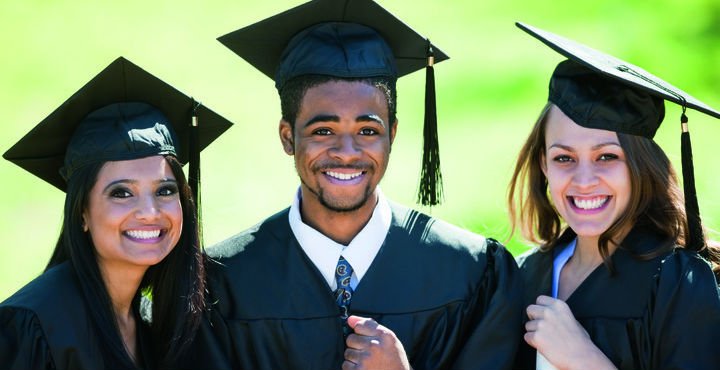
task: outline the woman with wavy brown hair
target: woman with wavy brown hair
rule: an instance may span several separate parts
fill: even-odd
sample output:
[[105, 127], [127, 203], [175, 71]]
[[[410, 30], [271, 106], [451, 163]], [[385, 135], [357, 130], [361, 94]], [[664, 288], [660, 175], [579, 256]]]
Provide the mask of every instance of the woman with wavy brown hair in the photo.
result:
[[[570, 58], [557, 66], [551, 78], [548, 101], [520, 153], [509, 187], [508, 198], [512, 226], [538, 247], [520, 257], [519, 262], [525, 285], [526, 331], [516, 358], [517, 369], [704, 369], [716, 367], [720, 360], [720, 354], [712, 349], [720, 339], [720, 298], [713, 268], [717, 268], [718, 259], [703, 237], [699, 247], [687, 241], [698, 239], [697, 230], [689, 226], [687, 207], [671, 162], [652, 138], [664, 117], [664, 100], [671, 86], [639, 69], [619, 61], [619, 68], [605, 68], [613, 58], [542, 30], [519, 24], [521, 28]], [[631, 78], [614, 74], [623, 69], [632, 73]]]

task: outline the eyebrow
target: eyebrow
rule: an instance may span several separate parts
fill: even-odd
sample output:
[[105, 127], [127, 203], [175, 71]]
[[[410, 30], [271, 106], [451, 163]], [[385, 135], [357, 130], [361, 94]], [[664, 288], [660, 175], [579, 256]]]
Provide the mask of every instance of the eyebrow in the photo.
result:
[[[135, 184], [139, 182], [137, 180], [127, 179], [119, 179], [109, 183], [109, 184], [104, 187], [103, 192], [104, 193], [105, 192], [114, 186], [120, 184]], [[170, 178], [163, 178], [156, 181], [157, 184], [168, 183], [173, 183], [177, 184], [177, 180]]]
[[[303, 127], [307, 127], [318, 122], [340, 122], [340, 117], [336, 115], [318, 115], [313, 117], [304, 124]], [[356, 122], [374, 122], [379, 124], [384, 127], [386, 127], [385, 123], [379, 115], [373, 114], [363, 114], [355, 118]]]
[[[602, 148], [606, 146], [614, 146], [621, 147], [621, 145], [617, 142], [603, 142], [605, 143], [600, 143], [595, 145], [591, 147], [592, 150], [596, 150]], [[568, 151], [573, 151], [575, 150], [571, 147], [566, 145], [556, 143], [549, 146], [548, 149], [555, 147], [556, 148], [562, 149]]]
[[380, 116], [379, 116], [375, 114], [368, 114], [366, 115], [362, 115], [356, 118], [357, 123], [358, 122], [375, 122], [379, 124], [384, 127], [386, 127], [385, 123]]
[[315, 123], [320, 122], [339, 122], [340, 120], [339, 116], [335, 115], [318, 115], [313, 117], [304, 124], [303, 127], [307, 127]]

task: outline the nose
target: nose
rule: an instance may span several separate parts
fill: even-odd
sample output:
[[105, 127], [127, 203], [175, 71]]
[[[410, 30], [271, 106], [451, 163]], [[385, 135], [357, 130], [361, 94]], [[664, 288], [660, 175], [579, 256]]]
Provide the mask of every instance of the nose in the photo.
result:
[[599, 178], [596, 169], [593, 164], [587, 161], [578, 163], [578, 164], [572, 178], [573, 184], [579, 189], [586, 189], [591, 188], [595, 186], [599, 183]]
[[156, 197], [152, 194], [147, 194], [139, 197], [135, 214], [137, 219], [144, 220], [153, 220], [157, 218], [160, 214], [158, 205]]
[[360, 157], [361, 151], [354, 137], [354, 135], [350, 134], [343, 134], [338, 136], [334, 146], [330, 149], [330, 155], [334, 157], [345, 161], [349, 161], [354, 160]]

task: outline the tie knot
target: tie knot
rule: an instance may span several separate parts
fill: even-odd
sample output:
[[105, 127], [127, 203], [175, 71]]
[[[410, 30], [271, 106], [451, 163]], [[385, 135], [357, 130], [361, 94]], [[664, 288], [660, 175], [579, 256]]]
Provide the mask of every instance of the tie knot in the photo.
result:
[[337, 283], [338, 283], [338, 287], [343, 286], [348, 286], [350, 282], [350, 278], [353, 271], [351, 266], [345, 258], [341, 256], [338, 261], [336, 268], [335, 274]]

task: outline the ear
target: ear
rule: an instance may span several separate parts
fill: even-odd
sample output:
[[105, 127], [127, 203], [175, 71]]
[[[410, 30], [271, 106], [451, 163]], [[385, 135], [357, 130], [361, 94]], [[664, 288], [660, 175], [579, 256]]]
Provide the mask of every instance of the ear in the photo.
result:
[[82, 228], [84, 232], [88, 232], [89, 230], [87, 219], [87, 215], [86, 212], [83, 212], [82, 217]]
[[399, 121], [396, 119], [392, 124], [391, 122], [390, 135], [390, 144], [392, 145], [393, 142], [396, 134]]
[[282, 145], [285, 152], [289, 155], [294, 155], [294, 140], [293, 133], [292, 124], [282, 119], [281, 119], [279, 123], [279, 134]]
[[544, 153], [540, 155], [539, 162], [540, 167], [545, 177], [547, 178], [547, 169], [546, 156]]

